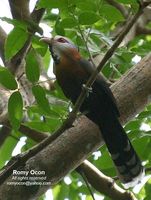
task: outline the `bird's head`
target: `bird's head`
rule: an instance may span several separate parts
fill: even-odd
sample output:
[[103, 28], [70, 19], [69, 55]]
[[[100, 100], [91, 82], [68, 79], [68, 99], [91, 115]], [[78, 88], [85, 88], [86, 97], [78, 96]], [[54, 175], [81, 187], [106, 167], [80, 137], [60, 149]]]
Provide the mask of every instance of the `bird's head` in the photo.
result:
[[77, 48], [72, 42], [71, 40], [65, 37], [61, 36], [56, 36], [52, 38], [50, 38], [44, 37], [40, 40], [46, 43], [47, 45], [48, 43], [49, 49], [50, 51], [52, 56], [55, 63], [56, 64], [58, 64], [59, 63], [62, 56], [66, 56], [71, 58], [74, 59], [80, 59], [80, 55]]

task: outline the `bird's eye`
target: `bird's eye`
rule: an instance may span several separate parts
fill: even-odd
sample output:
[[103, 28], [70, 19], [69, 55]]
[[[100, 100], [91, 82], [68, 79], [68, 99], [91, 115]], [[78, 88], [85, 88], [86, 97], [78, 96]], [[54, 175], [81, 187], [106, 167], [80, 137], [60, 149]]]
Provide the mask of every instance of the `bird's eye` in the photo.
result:
[[63, 43], [68, 43], [68, 41], [67, 40], [63, 38], [61, 38], [57, 39], [58, 42]]

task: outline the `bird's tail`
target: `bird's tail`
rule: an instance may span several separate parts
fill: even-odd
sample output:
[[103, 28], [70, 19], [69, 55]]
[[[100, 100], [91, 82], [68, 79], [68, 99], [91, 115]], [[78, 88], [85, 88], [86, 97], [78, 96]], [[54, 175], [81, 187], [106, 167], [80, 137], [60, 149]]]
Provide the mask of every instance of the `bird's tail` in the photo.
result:
[[108, 149], [110, 153], [114, 163], [117, 170], [118, 176], [125, 188], [133, 187], [140, 182], [144, 175], [144, 170], [140, 160], [132, 145], [125, 132], [123, 128], [119, 122], [117, 118], [113, 117], [111, 120], [107, 120], [100, 123], [100, 128], [104, 139]]

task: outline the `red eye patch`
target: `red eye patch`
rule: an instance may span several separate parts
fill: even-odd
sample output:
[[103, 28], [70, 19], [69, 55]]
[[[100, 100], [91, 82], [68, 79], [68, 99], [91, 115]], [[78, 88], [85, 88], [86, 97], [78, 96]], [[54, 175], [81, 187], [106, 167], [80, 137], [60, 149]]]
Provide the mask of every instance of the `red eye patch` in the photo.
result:
[[63, 43], [68, 43], [68, 41], [67, 40], [63, 38], [61, 38], [57, 39], [58, 42]]

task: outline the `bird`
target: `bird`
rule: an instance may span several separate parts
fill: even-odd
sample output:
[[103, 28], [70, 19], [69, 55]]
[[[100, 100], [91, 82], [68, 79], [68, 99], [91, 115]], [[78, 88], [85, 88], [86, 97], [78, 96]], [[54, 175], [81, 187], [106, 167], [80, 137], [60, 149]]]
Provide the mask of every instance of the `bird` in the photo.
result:
[[[112, 159], [116, 169], [118, 177], [125, 188], [133, 187], [140, 182], [144, 176], [144, 168], [140, 159], [133, 147], [124, 129], [120, 123], [119, 119], [120, 115], [116, 102], [115, 98], [108, 84], [100, 74], [98, 74], [96, 79], [92, 85], [91, 89], [86, 96], [79, 110], [87, 117], [96, 124], [97, 124], [100, 130], [104, 140]], [[94, 72], [95, 68], [91, 62], [81, 56], [79, 50], [71, 40], [63, 36], [57, 35], [51, 38], [43, 37], [40, 39], [47, 44], [54, 63], [54, 72], [56, 76], [56, 79], [64, 94], [73, 104], [75, 104], [85, 85], [92, 74]]]

